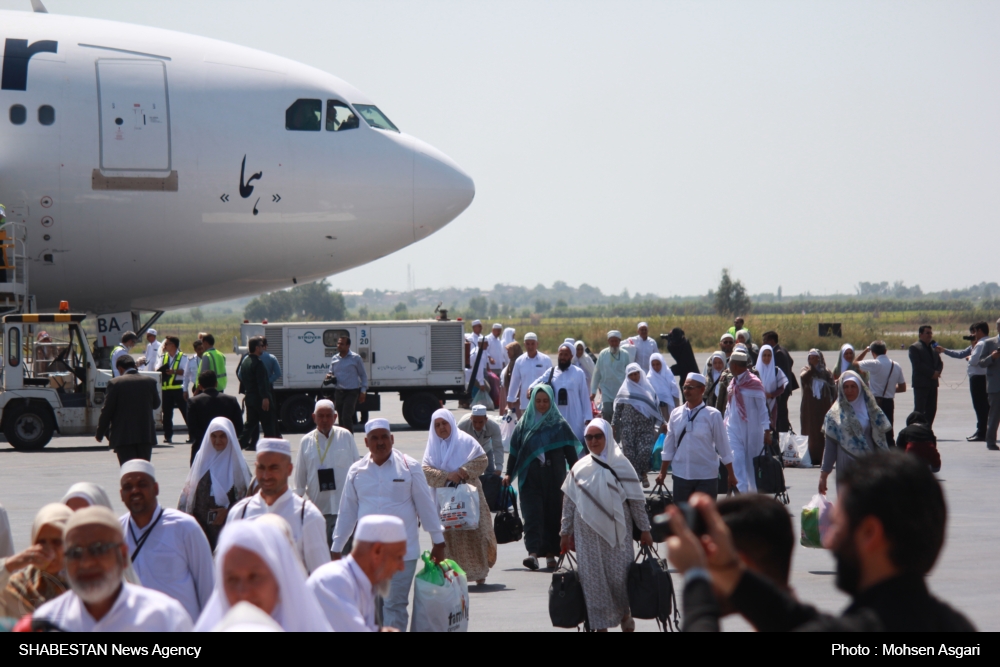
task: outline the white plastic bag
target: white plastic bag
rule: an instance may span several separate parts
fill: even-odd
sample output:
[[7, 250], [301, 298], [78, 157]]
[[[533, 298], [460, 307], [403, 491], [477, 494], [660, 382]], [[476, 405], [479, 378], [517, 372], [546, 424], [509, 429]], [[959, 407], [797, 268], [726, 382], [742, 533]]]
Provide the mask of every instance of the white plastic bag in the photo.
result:
[[784, 467], [811, 467], [812, 465], [808, 449], [808, 436], [803, 436], [797, 435], [791, 432], [784, 432], [780, 434], [779, 441], [782, 453], [782, 459]]
[[464, 483], [453, 487], [449, 486], [437, 488], [437, 500], [441, 522], [445, 530], [477, 530], [480, 516], [478, 488], [470, 484]]
[[508, 409], [505, 415], [499, 420], [500, 429], [503, 442], [503, 451], [507, 454], [510, 450], [510, 442], [517, 423], [516, 413], [512, 410]]
[[473, 391], [473, 396], [471, 405], [482, 405], [486, 407], [489, 412], [495, 409], [495, 407], [491, 397], [489, 391], [484, 391], [478, 386], [476, 386]]
[[812, 548], [826, 548], [825, 543], [826, 537], [832, 522], [832, 512], [833, 504], [822, 495], [816, 493], [807, 505], [802, 508], [800, 519], [800, 544], [805, 547]]
[[413, 611], [410, 632], [468, 632], [469, 596], [466, 576], [463, 572], [448, 568], [443, 571], [444, 579], [443, 584], [435, 583], [429, 579], [417, 576], [414, 581], [414, 594]]

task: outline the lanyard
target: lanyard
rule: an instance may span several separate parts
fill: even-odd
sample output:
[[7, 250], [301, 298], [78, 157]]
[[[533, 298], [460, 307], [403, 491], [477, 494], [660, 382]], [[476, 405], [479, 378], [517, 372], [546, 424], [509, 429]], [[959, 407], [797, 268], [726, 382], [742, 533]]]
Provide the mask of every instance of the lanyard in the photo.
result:
[[131, 554], [131, 562], [134, 563], [140, 551], [148, 539], [149, 536], [164, 514], [162, 507], [160, 513], [147, 530], [138, 538], [136, 538], [132, 525], [133, 523], [130, 517], [128, 525], [131, 536], [136, 545], [135, 551]]
[[690, 411], [690, 415], [688, 417], [688, 423], [685, 427], [684, 431], [679, 436], [675, 450], [675, 455], [688, 431], [688, 428], [695, 419], [702, 409], [703, 409], [704, 405], [700, 405], [697, 409]]
[[[320, 454], [320, 460], [321, 464], [325, 463], [325, 458], [332, 444], [334, 433], [333, 427], [331, 427], [330, 435], [327, 439], [326, 447], [322, 451]], [[320, 448], [320, 439], [322, 436], [322, 432], [317, 429], [317, 450], [319, 454]]]

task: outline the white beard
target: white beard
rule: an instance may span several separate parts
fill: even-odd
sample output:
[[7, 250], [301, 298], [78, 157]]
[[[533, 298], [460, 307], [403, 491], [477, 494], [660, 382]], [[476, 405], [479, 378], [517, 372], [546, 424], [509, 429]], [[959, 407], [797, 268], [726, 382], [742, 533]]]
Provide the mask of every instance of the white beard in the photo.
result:
[[106, 600], [114, 594], [123, 583], [122, 571], [117, 566], [114, 571], [109, 571], [99, 580], [95, 582], [84, 584], [70, 577], [69, 582], [72, 590], [82, 601], [88, 604], [96, 604]]
[[375, 593], [384, 599], [388, 597], [391, 587], [391, 579], [386, 579], [375, 586]]

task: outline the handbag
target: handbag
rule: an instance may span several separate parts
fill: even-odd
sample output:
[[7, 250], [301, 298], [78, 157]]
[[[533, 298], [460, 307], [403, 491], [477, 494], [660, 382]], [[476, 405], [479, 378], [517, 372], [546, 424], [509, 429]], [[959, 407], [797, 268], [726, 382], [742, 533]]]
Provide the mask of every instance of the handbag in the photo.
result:
[[490, 513], [500, 511], [501, 507], [501, 495], [503, 487], [502, 481], [502, 477], [493, 473], [486, 473], [479, 478]]
[[768, 447], [765, 443], [759, 455], [753, 458], [754, 473], [758, 493], [774, 494], [775, 499], [781, 500], [786, 506], [790, 501], [788, 496], [781, 462], [775, 457], [768, 453]]
[[[649, 518], [651, 536], [654, 542], [664, 542], [669, 535], [669, 529], [668, 524], [655, 523], [654, 518], [664, 513], [668, 505], [674, 504], [674, 500], [670, 491], [662, 484], [657, 484], [646, 498], [645, 503], [646, 512]], [[641, 536], [641, 532], [633, 522], [633, 540], [638, 541]]]
[[[497, 544], [505, 544], [520, 541], [523, 536], [523, 524], [518, 514], [517, 503], [513, 498], [513, 488], [505, 487], [501, 490], [500, 503], [501, 508], [496, 514], [494, 521], [494, 531]], [[506, 506], [510, 503], [510, 509]]]
[[567, 628], [578, 628], [582, 623], [589, 632], [586, 604], [583, 589], [576, 566], [575, 558], [569, 553], [564, 553], [560, 557], [549, 588], [548, 597], [549, 616], [554, 627]]
[[[666, 560], [662, 559], [648, 546], [642, 546], [634, 561], [629, 567], [627, 578], [627, 585], [629, 604], [632, 616], [641, 619], [655, 619], [662, 631], [680, 630], [679, 612], [674, 589]], [[669, 620], [673, 614], [673, 628]]]

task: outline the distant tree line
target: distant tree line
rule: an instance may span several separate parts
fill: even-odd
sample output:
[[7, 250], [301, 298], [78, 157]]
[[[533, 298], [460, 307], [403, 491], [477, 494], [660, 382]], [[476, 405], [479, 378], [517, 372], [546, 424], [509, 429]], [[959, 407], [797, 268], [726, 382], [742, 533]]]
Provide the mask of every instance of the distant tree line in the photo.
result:
[[317, 320], [321, 321], [342, 320], [346, 315], [345, 299], [340, 292], [332, 291], [325, 279], [321, 281], [297, 286], [291, 289], [262, 294], [249, 302], [244, 311], [244, 317], [251, 321], [258, 322], [266, 319], [273, 322], [295, 320], [304, 321]]

